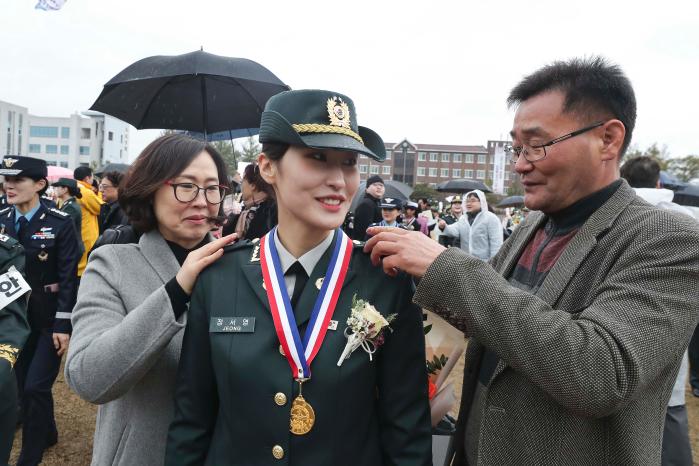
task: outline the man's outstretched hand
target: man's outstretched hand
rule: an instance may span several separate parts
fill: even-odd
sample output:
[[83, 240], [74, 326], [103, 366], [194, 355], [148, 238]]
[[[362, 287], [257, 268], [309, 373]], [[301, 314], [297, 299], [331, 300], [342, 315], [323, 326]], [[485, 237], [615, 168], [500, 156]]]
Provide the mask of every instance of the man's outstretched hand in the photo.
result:
[[376, 266], [381, 263], [386, 274], [394, 276], [401, 270], [415, 277], [422, 278], [431, 264], [446, 248], [442, 246], [424, 234], [416, 231], [409, 231], [393, 227], [370, 227], [367, 231], [372, 237], [365, 243], [364, 252], [371, 252], [371, 261]]

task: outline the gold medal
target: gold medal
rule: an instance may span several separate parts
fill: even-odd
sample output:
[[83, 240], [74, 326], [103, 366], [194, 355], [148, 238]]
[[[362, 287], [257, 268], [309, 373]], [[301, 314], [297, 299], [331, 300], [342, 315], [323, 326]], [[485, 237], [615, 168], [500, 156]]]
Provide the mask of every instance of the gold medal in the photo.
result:
[[310, 432], [315, 422], [315, 414], [311, 405], [306, 401], [302, 395], [302, 387], [303, 381], [299, 380], [299, 395], [293, 400], [291, 408], [290, 425], [290, 432], [296, 435], [304, 435]]

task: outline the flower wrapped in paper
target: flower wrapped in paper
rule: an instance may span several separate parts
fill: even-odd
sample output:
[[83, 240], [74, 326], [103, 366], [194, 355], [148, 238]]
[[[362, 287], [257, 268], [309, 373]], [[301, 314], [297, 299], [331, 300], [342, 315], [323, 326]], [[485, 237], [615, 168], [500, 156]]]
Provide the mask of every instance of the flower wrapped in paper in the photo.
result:
[[347, 327], [344, 332], [348, 340], [344, 349], [337, 363], [338, 368], [356, 350], [361, 347], [369, 356], [371, 362], [373, 359], [373, 354], [384, 342], [384, 329], [390, 329], [389, 325], [395, 318], [397, 314], [391, 314], [385, 317], [372, 305], [364, 300], [358, 299], [356, 295], [353, 297], [351, 314], [347, 321]]

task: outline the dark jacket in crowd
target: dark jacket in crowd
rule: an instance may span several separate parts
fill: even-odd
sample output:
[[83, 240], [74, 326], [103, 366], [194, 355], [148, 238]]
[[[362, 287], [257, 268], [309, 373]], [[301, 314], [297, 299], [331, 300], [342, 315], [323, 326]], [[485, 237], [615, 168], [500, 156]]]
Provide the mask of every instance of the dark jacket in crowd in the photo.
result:
[[99, 230], [100, 236], [106, 229], [115, 227], [119, 225], [125, 225], [129, 224], [128, 218], [117, 201], [103, 204], [100, 209], [99, 220]]
[[[268, 199], [251, 208], [247, 220], [249, 222], [244, 234], [240, 239], [246, 239], [250, 240], [264, 236], [269, 231], [278, 224], [276, 202], [272, 199]], [[241, 214], [230, 214], [226, 222], [223, 227], [223, 235], [227, 235], [235, 232], [236, 226], [239, 218]]]
[[381, 210], [379, 206], [381, 200], [375, 198], [368, 193], [365, 193], [364, 197], [355, 209], [354, 222], [353, 239], [360, 240], [364, 240], [366, 235], [366, 230], [371, 224], [379, 222], [382, 220]]

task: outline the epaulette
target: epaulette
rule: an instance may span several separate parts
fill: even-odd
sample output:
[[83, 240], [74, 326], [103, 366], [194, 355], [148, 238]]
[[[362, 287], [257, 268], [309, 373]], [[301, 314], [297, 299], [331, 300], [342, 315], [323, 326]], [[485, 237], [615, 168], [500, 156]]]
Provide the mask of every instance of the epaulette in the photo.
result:
[[259, 239], [255, 238], [257, 239], [251, 240], [239, 240], [233, 243], [228, 245], [223, 248], [224, 254], [236, 251], [242, 249], [249, 248], [259, 244]]
[[352, 241], [354, 248], [354, 249], [363, 248], [366, 242], [365, 241], [353, 240]]
[[1, 209], [0, 210], [0, 215], [4, 214], [5, 213], [10, 209], [14, 207], [10, 205], [10, 206], [5, 207]]
[[17, 240], [9, 236], [4, 234], [0, 234], [0, 245], [1, 245], [7, 249], [11, 249], [17, 245], [18, 244], [19, 244]]
[[57, 217], [60, 218], [64, 218], [69, 217], [69, 214], [55, 208], [48, 208], [48, 213], [52, 214]]

